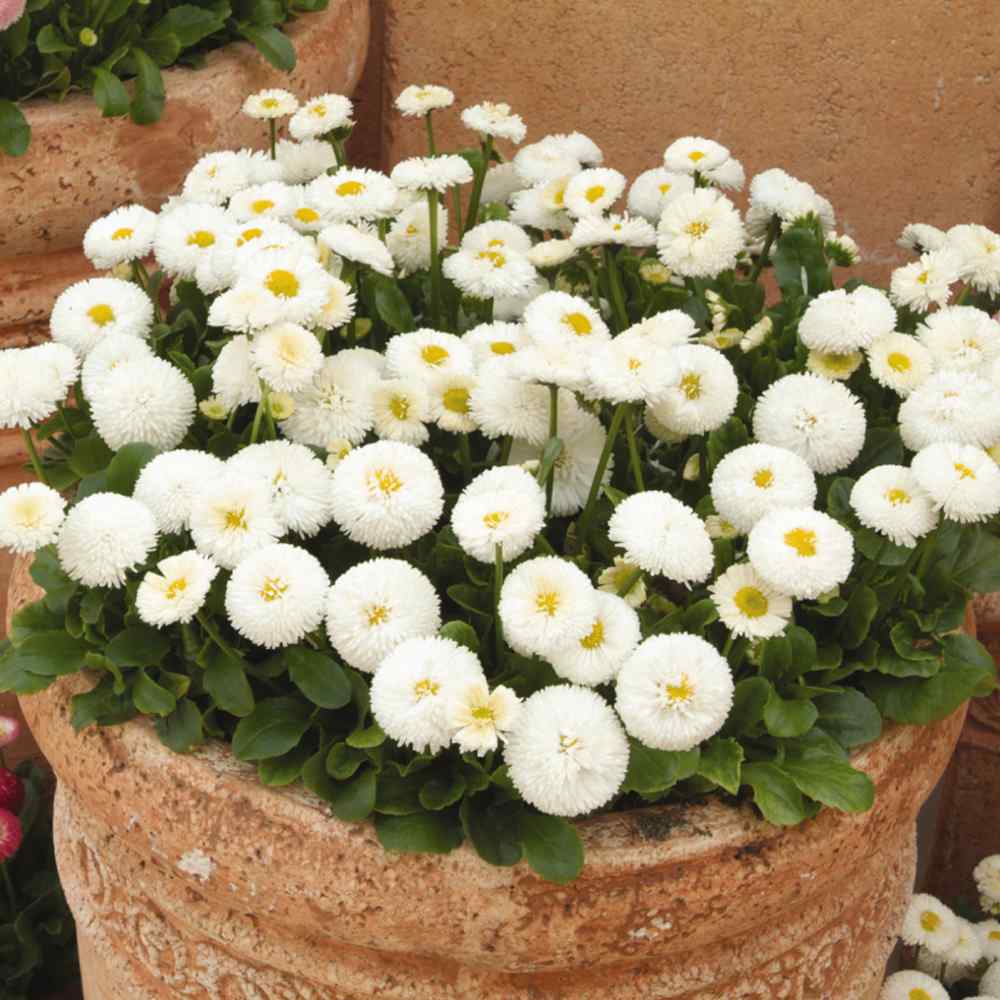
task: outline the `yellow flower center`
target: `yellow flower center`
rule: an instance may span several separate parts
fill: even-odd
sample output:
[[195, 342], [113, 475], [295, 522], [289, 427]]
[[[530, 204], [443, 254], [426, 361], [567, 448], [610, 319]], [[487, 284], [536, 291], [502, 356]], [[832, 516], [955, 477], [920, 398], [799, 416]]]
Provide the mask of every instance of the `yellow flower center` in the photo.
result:
[[709, 231], [709, 224], [703, 221], [694, 221], [684, 226], [684, 232], [696, 239], [703, 237]]
[[441, 364], [449, 358], [449, 352], [442, 346], [435, 344], [430, 344], [421, 349], [421, 358], [427, 365], [437, 366]]
[[769, 608], [768, 598], [757, 588], [749, 585], [740, 588], [735, 594], [733, 600], [740, 612], [748, 618], [759, 618], [766, 614]]
[[389, 402], [389, 408], [392, 414], [397, 420], [404, 421], [407, 419], [411, 402], [406, 396], [394, 395]]
[[326, 116], [327, 112], [327, 108], [325, 104], [321, 103], [315, 103], [309, 109], [309, 113], [318, 118], [322, 118]]
[[688, 702], [694, 697], [695, 691], [694, 687], [690, 679], [686, 673], [682, 673], [679, 682], [675, 684], [668, 683], [664, 684], [664, 691], [671, 705]]
[[854, 370], [857, 357], [854, 353], [841, 354], [835, 353], [826, 353], [821, 355], [822, 362], [826, 365], [829, 370], [839, 373], [851, 372]]
[[494, 238], [488, 242], [487, 246], [492, 247], [502, 247], [506, 245], [505, 240], [498, 238]]
[[942, 921], [940, 915], [934, 911], [926, 910], [921, 913], [920, 922], [922, 928], [928, 932], [935, 932], [940, 926]]
[[426, 697], [431, 697], [438, 694], [440, 687], [438, 683], [427, 678], [415, 683], [414, 690], [414, 695], [419, 701]]
[[961, 479], [965, 479], [969, 478], [973, 479], [977, 479], [975, 472], [969, 467], [963, 463], [957, 462], [953, 464], [955, 471], [958, 472]]
[[697, 400], [702, 394], [701, 377], [696, 373], [687, 373], [680, 379], [680, 388], [682, 392], [688, 400]]
[[900, 352], [891, 352], [887, 358], [887, 362], [890, 368], [899, 373], [909, 371], [912, 367], [911, 359], [906, 355]]
[[500, 252], [492, 250], [485, 250], [478, 253], [478, 258], [490, 261], [496, 269], [503, 268], [506, 264], [506, 257]]
[[593, 328], [591, 323], [587, 316], [579, 312], [575, 312], [562, 315], [561, 322], [569, 326], [577, 336], [586, 336], [591, 334]]
[[605, 186], [598, 184], [590, 187], [585, 191], [585, 198], [592, 204], [597, 202], [605, 193]]
[[505, 355], [513, 353], [517, 350], [511, 342], [505, 341], [493, 341], [490, 346], [491, 352], [498, 355]]
[[227, 530], [237, 530], [244, 531], [248, 530], [248, 523], [246, 519], [246, 515], [245, 508], [240, 507], [227, 511], [225, 515], [225, 526]]
[[131, 238], [134, 234], [134, 229], [129, 227], [121, 227], [114, 232], [111, 237], [112, 241], [117, 241]]
[[405, 231], [406, 235], [410, 236], [414, 236], [418, 234], [418, 229], [414, 224], [409, 224]]
[[581, 743], [577, 737], [569, 737], [560, 733], [559, 742], [559, 752], [564, 753], [577, 747]]
[[470, 394], [468, 389], [464, 387], [456, 387], [448, 389], [443, 395], [442, 398], [443, 407], [451, 412], [462, 414], [468, 413], [469, 407], [469, 398]]
[[87, 311], [87, 315], [92, 319], [94, 323], [101, 327], [107, 325], [115, 320], [115, 313], [109, 305], [105, 304], [98, 304], [93, 306]]
[[268, 199], [258, 199], [251, 203], [251, 210], [256, 214], [261, 214], [274, 207], [274, 202]]
[[910, 990], [908, 996], [909, 1000], [933, 1000], [929, 993], [920, 987], [917, 987]]
[[784, 541], [786, 545], [795, 550], [800, 557], [812, 557], [816, 555], [816, 533], [812, 530], [801, 528], [796, 528], [787, 532], [784, 536]]
[[566, 183], [563, 183], [556, 188], [553, 194], [553, 202], [558, 206], [562, 206], [564, 203]]
[[276, 269], [269, 273], [265, 281], [265, 286], [273, 295], [284, 298], [292, 298], [296, 297], [300, 289], [299, 279], [290, 271], [283, 269]]
[[388, 620], [389, 616], [389, 608], [385, 605], [380, 604], [370, 607], [367, 611], [367, 624], [371, 627], [375, 627], [382, 624]]
[[262, 107], [269, 110], [272, 110], [278, 107], [279, 103], [277, 99], [273, 97], [263, 98], [261, 102]]
[[774, 472], [769, 468], [761, 468], [756, 471], [753, 476], [753, 481], [756, 486], [761, 489], [768, 489], [773, 485], [774, 479]]
[[664, 182], [659, 185], [659, 190], [662, 196], [668, 193], [672, 186], [669, 182]]
[[510, 515], [508, 511], [495, 511], [483, 515], [483, 522], [486, 527], [491, 530], [495, 530], [503, 523], [509, 519]]
[[237, 241], [237, 245], [241, 246], [248, 242], [258, 238], [263, 235], [263, 230], [256, 227], [252, 227], [243, 231]]
[[308, 207], [301, 207], [294, 212], [295, 218], [302, 222], [307, 224], [315, 222], [321, 217], [315, 209]]
[[166, 598], [171, 601], [176, 600], [180, 595], [186, 591], [188, 584], [187, 578], [179, 577], [169, 583], [165, 591]]
[[470, 713], [473, 719], [479, 722], [495, 722], [495, 713], [494, 709], [487, 705], [481, 705], [472, 709]]
[[202, 249], [213, 246], [216, 240], [215, 236], [212, 232], [205, 230], [196, 230], [188, 235], [186, 243], [190, 246], [195, 245]]
[[919, 274], [916, 280], [919, 284], [923, 285], [927, 284], [930, 278], [930, 272], [927, 270], [925, 270]]
[[41, 524], [43, 507], [37, 498], [28, 496], [20, 500], [14, 507], [13, 514], [15, 522], [18, 526], [28, 529], [35, 529]]
[[282, 598], [288, 589], [288, 584], [283, 581], [280, 577], [266, 577], [259, 593], [261, 598], [266, 602], [271, 603]]
[[688, 155], [688, 157], [692, 162], [697, 163], [706, 155], [704, 152], [697, 150], [692, 150]]
[[886, 498], [891, 505], [896, 506], [910, 503], [912, 498], [906, 491], [897, 487], [888, 490], [885, 495]]
[[375, 480], [377, 487], [383, 495], [387, 497], [401, 489], [403, 484], [400, 478], [390, 469], [376, 469], [371, 473], [371, 477]]
[[539, 593], [536, 597], [536, 609], [550, 617], [555, 616], [560, 604], [560, 599], [558, 594], [552, 590]]
[[366, 185], [360, 181], [356, 180], [348, 180], [339, 184], [335, 190], [338, 196], [355, 196], [359, 195], [365, 191]]
[[642, 363], [640, 359], [635, 357], [629, 357], [627, 362], [627, 366], [630, 371], [634, 372], [638, 371], [641, 367]]
[[1000, 931], [995, 930], [988, 933], [988, 939], [992, 941], [1000, 941]]
[[580, 644], [584, 649], [591, 650], [596, 649], [603, 645], [605, 637], [605, 632], [603, 623], [599, 618], [595, 622], [591, 631], [587, 636], [580, 640]]

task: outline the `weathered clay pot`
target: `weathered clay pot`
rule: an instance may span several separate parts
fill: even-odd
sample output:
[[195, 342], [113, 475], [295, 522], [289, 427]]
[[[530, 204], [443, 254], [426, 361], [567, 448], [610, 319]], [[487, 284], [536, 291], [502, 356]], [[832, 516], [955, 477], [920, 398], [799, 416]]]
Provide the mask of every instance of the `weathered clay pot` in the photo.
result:
[[[874, 1000], [912, 885], [915, 866], [915, 814], [947, 764], [965, 712], [930, 727], [893, 727], [856, 760], [877, 781], [878, 797], [870, 813], [854, 816], [828, 811], [798, 829], [782, 830], [762, 822], [748, 806], [678, 805], [601, 817], [581, 823], [588, 865], [576, 883], [562, 887], [542, 882], [523, 864], [511, 869], [488, 868], [467, 846], [447, 856], [391, 856], [381, 849], [370, 824], [349, 825], [331, 819], [320, 801], [299, 790], [269, 791], [221, 745], [211, 745], [188, 757], [169, 753], [146, 722], [74, 734], [69, 722], [70, 697], [90, 683], [75, 676], [23, 701], [24, 713], [60, 779], [56, 805], [56, 840], [61, 876], [78, 924], [88, 1000], [152, 1000], [156, 998], [307, 1000], [571, 1000], [679, 998], [686, 1000]], [[22, 564], [15, 575], [11, 604], [17, 606], [36, 594]]]

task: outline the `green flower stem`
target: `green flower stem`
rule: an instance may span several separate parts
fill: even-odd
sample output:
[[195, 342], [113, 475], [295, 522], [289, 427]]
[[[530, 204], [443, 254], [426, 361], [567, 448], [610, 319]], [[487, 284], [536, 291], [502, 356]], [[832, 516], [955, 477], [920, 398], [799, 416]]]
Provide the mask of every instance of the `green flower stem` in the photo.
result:
[[432, 190], [427, 190], [427, 197], [429, 217], [430, 264], [431, 274], [431, 315], [435, 326], [439, 327], [441, 319], [442, 284], [441, 260], [439, 249], [438, 214], [439, 192]]
[[875, 625], [896, 609], [897, 602], [912, 572], [919, 578], [922, 577], [935, 548], [935, 541], [933, 536], [924, 539], [915, 546], [906, 562], [898, 569], [890, 591], [885, 601], [884, 610], [880, 610], [875, 617]]
[[223, 639], [203, 608], [197, 612], [196, 617], [205, 632], [214, 643], [221, 649], [226, 652], [231, 652], [231, 647]]
[[[549, 440], [555, 439], [558, 435], [558, 395], [559, 389], [557, 385], [549, 385]], [[546, 517], [551, 513], [556, 465], [553, 463], [546, 478], [545, 488], [546, 492]]]
[[30, 432], [24, 428], [20, 428], [20, 432], [28, 452], [30, 460], [37, 478], [43, 484], [48, 485], [48, 481], [43, 469], [41, 462], [40, 457]]
[[463, 474], [467, 482], [472, 479], [472, 464], [470, 444], [468, 433], [463, 432], [459, 434], [459, 447], [460, 457]]
[[513, 435], [507, 435], [501, 441], [499, 457], [497, 464], [501, 466], [508, 464], [509, 459], [512, 447], [513, 439]]
[[581, 265], [586, 273], [588, 278], [592, 304], [599, 314], [601, 311], [601, 301], [600, 290], [596, 272], [589, 258], [585, 256], [581, 258]]
[[494, 619], [496, 669], [500, 670], [503, 664], [505, 647], [499, 611], [500, 596], [504, 579], [504, 569], [501, 544], [495, 544], [493, 601]]
[[263, 417], [266, 413], [270, 421], [271, 419], [269, 400], [269, 391], [265, 382], [260, 380], [261, 397], [256, 410], [251, 431], [250, 444], [257, 443], [261, 422]]
[[965, 284], [955, 300], [955, 305], [960, 305], [964, 304], [968, 296], [970, 288], [969, 284]]
[[270, 157], [272, 160], [276, 160], [276, 147], [277, 125], [276, 119], [272, 118], [269, 121], [269, 135]]
[[643, 569], [637, 568], [632, 571], [619, 588], [617, 592], [617, 596], [624, 598], [631, 592], [641, 579], [643, 575]]
[[480, 168], [476, 170], [474, 180], [472, 193], [470, 199], [468, 213], [462, 233], [466, 232], [477, 224], [482, 193], [486, 172], [492, 159], [493, 147], [493, 136], [486, 135], [481, 147], [483, 162]]
[[605, 471], [613, 449], [614, 443], [626, 413], [627, 404], [622, 403], [617, 406], [614, 412], [611, 424], [608, 430], [605, 442], [591, 486], [587, 501], [580, 519], [578, 537], [581, 543], [585, 540], [595, 509]]
[[641, 492], [645, 490], [644, 481], [634, 425], [634, 413], [630, 404], [626, 404], [626, 410], [625, 425], [631, 469], [637, 490]]
[[728, 660], [729, 655], [736, 638], [734, 633], [730, 632], [725, 641], [722, 652], [723, 658]]
[[770, 220], [764, 245], [761, 253], [753, 267], [749, 277], [749, 282], [756, 282], [764, 267], [769, 261], [770, 250], [780, 231], [780, 218], [775, 214]]
[[432, 120], [432, 112], [429, 111], [424, 115], [426, 128], [429, 153], [432, 157], [436, 155], [436, 148], [435, 144]]
[[17, 896], [10, 874], [8, 864], [5, 862], [0, 864], [0, 869], [3, 873], [3, 877], [12, 920], [18, 914]]
[[456, 231], [463, 232], [463, 211], [462, 196], [460, 187], [456, 185], [452, 190], [453, 198], [453, 207]]
[[604, 264], [607, 272], [611, 294], [612, 308], [618, 328], [617, 332], [621, 332], [627, 328], [629, 324], [623, 285], [616, 258], [614, 247], [605, 244], [602, 249]]

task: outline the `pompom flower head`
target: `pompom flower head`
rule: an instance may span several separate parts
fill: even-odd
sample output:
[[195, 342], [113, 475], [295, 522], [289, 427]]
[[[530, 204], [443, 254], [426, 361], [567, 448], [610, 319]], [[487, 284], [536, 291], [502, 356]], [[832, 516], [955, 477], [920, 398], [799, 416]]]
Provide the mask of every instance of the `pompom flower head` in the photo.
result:
[[193, 504], [205, 482], [220, 475], [225, 469], [224, 463], [214, 455], [196, 450], [173, 450], [154, 456], [142, 469], [133, 492], [134, 498], [149, 508], [157, 522], [158, 529], [165, 533], [176, 533], [188, 528]]
[[146, 293], [132, 283], [115, 278], [92, 278], [73, 285], [60, 294], [53, 307], [50, 322], [50, 327], [53, 341], [70, 346], [80, 357], [84, 356], [105, 336], [115, 333], [147, 338], [153, 322], [153, 305]]
[[69, 388], [76, 379], [78, 364], [76, 356], [71, 348], [61, 344], [48, 343], [25, 349], [7, 349], [0, 351], [0, 428], [20, 428], [26, 430], [34, 423], [47, 419], [64, 399]]
[[607, 683], [615, 677], [623, 664], [639, 643], [641, 635], [638, 615], [622, 597], [600, 591], [596, 594], [597, 610], [590, 631], [576, 642], [549, 655], [549, 660], [558, 675], [576, 684], [591, 686]]
[[0, 494], [0, 547], [21, 554], [31, 553], [56, 541], [64, 519], [65, 501], [58, 492], [40, 483], [26, 483], [12, 487]]
[[904, 466], [882, 465], [871, 469], [859, 478], [853, 487], [850, 496], [851, 505], [863, 525], [883, 535], [897, 545], [912, 547], [937, 524], [937, 517], [932, 500], [919, 484], [913, 472]]
[[983, 450], [972, 445], [938, 443], [927, 446], [914, 457], [911, 468], [916, 482], [930, 498], [936, 509], [951, 520], [966, 523], [983, 521], [1000, 512], [1000, 466]]
[[949, 1000], [949, 994], [939, 981], [923, 973], [916, 971], [904, 971], [892, 974], [886, 980], [880, 995], [880, 1000]]
[[211, 557], [224, 569], [232, 569], [249, 554], [278, 540], [282, 533], [282, 527], [276, 515], [269, 485], [257, 477], [249, 475], [232, 475], [227, 472], [204, 483], [192, 503], [190, 517], [190, 528], [193, 541], [200, 552]]
[[6, 809], [0, 809], [0, 865], [12, 858], [17, 852], [22, 842], [23, 832], [20, 821], [14, 813]]
[[676, 198], [666, 206], [659, 221], [657, 246], [660, 259], [671, 270], [686, 277], [714, 277], [735, 265], [737, 256], [745, 248], [746, 234], [738, 212], [729, 199], [710, 188], [701, 188]]

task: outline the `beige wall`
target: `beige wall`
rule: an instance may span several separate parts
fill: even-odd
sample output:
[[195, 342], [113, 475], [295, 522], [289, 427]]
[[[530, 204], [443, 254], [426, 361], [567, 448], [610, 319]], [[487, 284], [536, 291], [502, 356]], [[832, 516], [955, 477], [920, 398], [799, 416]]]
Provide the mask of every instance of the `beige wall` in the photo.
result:
[[[360, 94], [364, 121], [358, 147], [370, 161], [380, 146], [383, 164], [423, 150], [422, 125], [387, 111], [393, 95], [410, 82], [436, 82], [454, 88], [461, 106], [484, 99], [506, 100], [526, 119], [530, 140], [551, 131], [585, 130], [604, 148], [609, 162], [631, 176], [657, 162], [665, 144], [681, 134], [704, 134], [728, 145], [751, 173], [777, 164], [810, 183], [834, 202], [841, 227], [856, 238], [876, 271], [900, 259], [893, 242], [906, 221], [924, 221], [942, 226], [974, 220], [1000, 229], [1000, 1], [984, 0], [576, 0], [373, 0], [373, 27], [384, 32]], [[444, 132], [449, 141], [469, 143], [454, 114]]]

